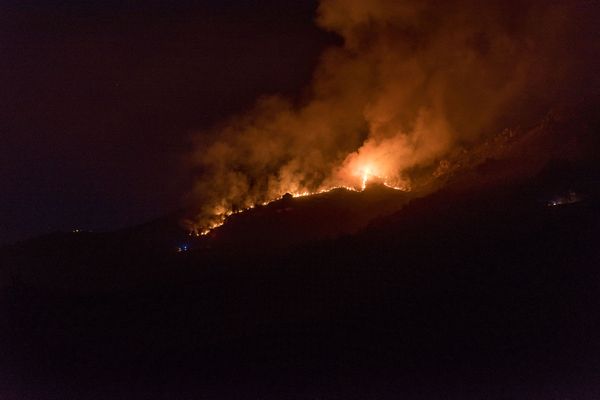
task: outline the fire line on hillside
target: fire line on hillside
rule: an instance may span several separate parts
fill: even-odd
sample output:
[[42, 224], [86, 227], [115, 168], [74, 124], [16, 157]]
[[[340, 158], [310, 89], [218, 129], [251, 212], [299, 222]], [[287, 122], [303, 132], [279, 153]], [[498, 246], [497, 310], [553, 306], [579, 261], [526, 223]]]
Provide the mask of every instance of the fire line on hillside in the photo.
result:
[[409, 185], [401, 186], [395, 186], [389, 182], [386, 178], [373, 173], [373, 167], [369, 166], [360, 170], [355, 176], [360, 177], [360, 186], [355, 187], [342, 185], [323, 188], [312, 192], [306, 191], [300, 192], [284, 193], [275, 198], [241, 209], [235, 210], [229, 210], [215, 215], [216, 221], [208, 226], [204, 227], [195, 228], [188, 234], [192, 236], [206, 236], [214, 230], [225, 224], [229, 217], [253, 209], [257, 206], [266, 206], [281, 199], [288, 194], [295, 198], [305, 197], [317, 195], [340, 189], [355, 192], [362, 192], [366, 190], [370, 182], [377, 182], [390, 189], [407, 192], [411, 190]]

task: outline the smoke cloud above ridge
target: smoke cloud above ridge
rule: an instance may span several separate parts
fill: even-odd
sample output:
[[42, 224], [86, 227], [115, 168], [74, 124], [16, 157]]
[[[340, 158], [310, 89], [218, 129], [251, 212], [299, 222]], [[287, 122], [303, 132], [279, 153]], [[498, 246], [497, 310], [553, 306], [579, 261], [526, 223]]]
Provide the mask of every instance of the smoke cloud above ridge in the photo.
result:
[[344, 44], [327, 49], [322, 56], [311, 85], [301, 99], [288, 99], [274, 94], [260, 98], [250, 112], [230, 118], [210, 131], [198, 135], [191, 162], [198, 175], [190, 198], [197, 214], [187, 222], [192, 229], [201, 230], [221, 221], [227, 213], [275, 199], [286, 193], [313, 192], [339, 186], [358, 187], [365, 172], [378, 177], [393, 186], [408, 188], [420, 185], [414, 171], [433, 170], [452, 151], [473, 146], [512, 124], [527, 123], [577, 91], [579, 87], [567, 78], [574, 75], [581, 76], [581, 50], [576, 44], [576, 37], [586, 31], [580, 27], [585, 9], [580, 3], [554, 1], [442, 1], [321, 0], [317, 14], [317, 22], [321, 28], [339, 34]]

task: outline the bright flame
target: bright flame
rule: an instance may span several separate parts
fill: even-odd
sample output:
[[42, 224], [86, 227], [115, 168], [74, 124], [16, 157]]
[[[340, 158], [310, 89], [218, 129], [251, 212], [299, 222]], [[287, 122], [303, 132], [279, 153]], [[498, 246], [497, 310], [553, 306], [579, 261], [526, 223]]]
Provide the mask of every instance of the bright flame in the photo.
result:
[[[396, 186], [390, 183], [386, 177], [373, 173], [374, 169], [371, 165], [358, 170], [353, 176], [360, 177], [360, 186], [335, 185], [329, 186], [313, 191], [297, 191], [289, 193], [294, 198], [313, 196], [333, 191], [339, 189], [344, 189], [348, 191], [358, 192], [362, 192], [366, 190], [370, 179], [374, 179], [390, 189], [402, 191], [410, 191], [409, 185], [403, 186]], [[213, 222], [201, 229], [194, 229], [189, 235], [202, 236], [207, 235], [215, 229], [223, 225], [232, 215], [239, 214], [252, 209], [258, 206], [266, 206], [283, 198], [286, 194], [282, 194], [274, 198], [255, 205], [251, 205], [245, 208], [236, 210], [226, 210], [222, 206], [216, 207]]]
[[366, 189], [369, 176], [371, 174], [371, 170], [370, 167], [366, 167], [364, 170], [362, 178], [362, 183], [361, 187], [363, 191]]

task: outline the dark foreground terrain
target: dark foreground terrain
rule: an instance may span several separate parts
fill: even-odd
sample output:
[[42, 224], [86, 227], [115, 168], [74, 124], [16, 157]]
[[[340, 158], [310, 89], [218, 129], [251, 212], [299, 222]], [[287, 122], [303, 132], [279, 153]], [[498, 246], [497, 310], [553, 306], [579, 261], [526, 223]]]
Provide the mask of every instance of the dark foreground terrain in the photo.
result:
[[[0, 346], [0, 399], [599, 399], [600, 395], [600, 211], [598, 171], [553, 162], [535, 177], [508, 184], [499, 180], [480, 186], [448, 185], [446, 189], [413, 201], [390, 215], [373, 219], [369, 225], [339, 236], [331, 235], [331, 209], [339, 213], [340, 224], [362, 210], [348, 210], [348, 199], [323, 205], [326, 200], [288, 199], [240, 219], [210, 237], [191, 241], [169, 218], [129, 230], [105, 234], [83, 233], [55, 234], [2, 249], [2, 288]], [[300, 221], [319, 227], [312, 238]], [[306, 210], [314, 209], [314, 219], [306, 222]], [[288, 210], [294, 215], [289, 220], [278, 216]], [[191, 250], [176, 252], [183, 244]]]

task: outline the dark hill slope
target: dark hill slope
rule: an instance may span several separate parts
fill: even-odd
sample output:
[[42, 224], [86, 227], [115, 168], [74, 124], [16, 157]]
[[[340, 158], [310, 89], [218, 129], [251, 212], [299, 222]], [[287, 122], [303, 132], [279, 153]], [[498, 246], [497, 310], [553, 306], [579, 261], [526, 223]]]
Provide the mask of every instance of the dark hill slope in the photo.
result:
[[[104, 285], [102, 291], [75, 290], [67, 274], [62, 292], [31, 284], [25, 278], [4, 288], [1, 371], [9, 371], [0, 389], [17, 397], [110, 399], [117, 398], [383, 398], [493, 398], [566, 398], [595, 399], [600, 395], [600, 318], [598, 313], [600, 212], [594, 171], [557, 164], [536, 177], [514, 183], [500, 179], [484, 180], [479, 176], [412, 202], [393, 215], [377, 220], [368, 227], [352, 235], [296, 244], [270, 253], [254, 251], [245, 237], [256, 232], [254, 220], [266, 218], [278, 222], [280, 203], [233, 221], [225, 240], [207, 238], [196, 250], [185, 253], [141, 251], [138, 246], [120, 248], [125, 253], [79, 250], [90, 262], [87, 272], [101, 267], [116, 273], [107, 283], [124, 281], [128, 285]], [[551, 199], [565, 197], [568, 190], [576, 191], [578, 201], [549, 206]], [[34, 270], [54, 268], [42, 257], [37, 258]], [[488, 176], [503, 166], [492, 162], [480, 175]], [[266, 223], [262, 230], [272, 236], [276, 225]], [[59, 262], [62, 243], [53, 242]]]
[[261, 206], [230, 217], [224, 225], [210, 234], [207, 242], [212, 247], [228, 246], [232, 248], [261, 249], [268, 251], [275, 248], [284, 248], [312, 241], [335, 238], [341, 235], [355, 233], [369, 224], [373, 219], [391, 214], [399, 210], [409, 201], [412, 194], [388, 188], [380, 184], [371, 184], [362, 192], [356, 192], [343, 189], [338, 189], [312, 196], [293, 198], [289, 195], [266, 206]]
[[189, 235], [179, 224], [182, 215], [175, 214], [137, 226], [113, 232], [96, 233], [92, 232], [57, 233], [18, 243], [0, 250], [3, 286], [16, 284], [53, 291], [73, 291], [81, 293], [122, 289], [133, 287], [160, 285], [190, 252], [200, 265], [215, 258], [224, 260], [236, 255], [261, 254], [268, 256], [305, 243], [356, 232], [377, 217], [388, 215], [400, 209], [408, 200], [407, 194], [381, 185], [371, 185], [363, 193], [340, 189], [318, 195], [299, 198], [285, 197], [272, 203], [232, 216], [225, 225], [206, 236], [197, 238]]

